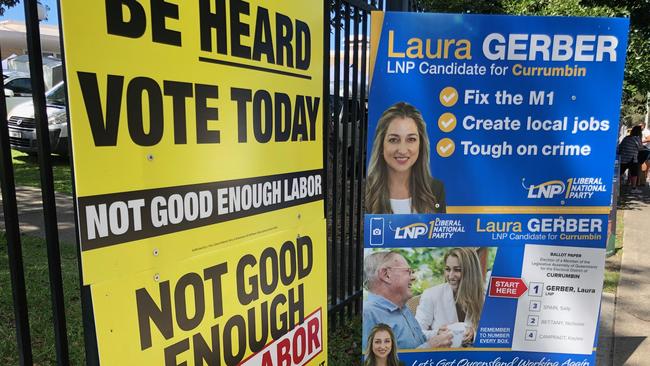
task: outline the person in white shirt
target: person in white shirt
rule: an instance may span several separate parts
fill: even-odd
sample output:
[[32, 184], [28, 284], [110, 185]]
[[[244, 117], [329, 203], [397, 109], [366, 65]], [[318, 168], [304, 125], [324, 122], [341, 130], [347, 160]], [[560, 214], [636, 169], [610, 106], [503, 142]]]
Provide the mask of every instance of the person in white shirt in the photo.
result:
[[447, 332], [449, 325], [460, 322], [465, 323], [466, 329], [462, 343], [466, 345], [472, 343], [476, 334], [485, 296], [483, 277], [479, 258], [474, 248], [453, 248], [446, 253], [443, 259], [445, 264], [444, 271], [444, 277], [445, 283], [428, 288], [422, 293], [415, 316], [426, 337]]
[[373, 214], [446, 213], [446, 207], [444, 186], [442, 182], [432, 177], [429, 160], [430, 146], [425, 123], [421, 114], [414, 106], [404, 102], [399, 102], [387, 109], [382, 115], [377, 124], [368, 170], [365, 201], [367, 212]]
[[647, 126], [646, 123], [641, 123], [642, 135], [642, 141], [645, 147], [649, 149], [650, 149], [650, 130]]

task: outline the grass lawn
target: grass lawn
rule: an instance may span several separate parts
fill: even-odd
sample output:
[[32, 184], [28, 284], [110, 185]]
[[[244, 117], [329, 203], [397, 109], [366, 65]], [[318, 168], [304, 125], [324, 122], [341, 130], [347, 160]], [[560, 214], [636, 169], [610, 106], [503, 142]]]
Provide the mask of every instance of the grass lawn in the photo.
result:
[[624, 212], [623, 210], [617, 210], [617, 221], [615, 247], [615, 255], [606, 258], [603, 291], [606, 292], [616, 294], [617, 288], [620, 278], [620, 270], [623, 251], [623, 244], [624, 222], [623, 218]]
[[[36, 155], [31, 156], [25, 153], [14, 150], [12, 152], [15, 181], [15, 186], [25, 186], [40, 187], [40, 172], [38, 158]], [[56, 193], [72, 194], [71, 172], [70, 165], [68, 158], [63, 157], [56, 155], [51, 155], [53, 171], [54, 189]]]
[[[22, 236], [22, 246], [27, 295], [28, 309], [34, 365], [56, 365], [55, 345], [46, 248], [43, 239], [26, 236]], [[85, 365], [84, 355], [83, 334], [77, 262], [75, 246], [62, 243], [60, 247], [61, 251], [62, 272], [68, 339], [71, 365]], [[4, 232], [0, 232], [0, 290], [0, 340], [0, 365], [19, 365], [19, 360], [16, 345], [16, 340], [14, 311], [8, 260], [6, 238]]]

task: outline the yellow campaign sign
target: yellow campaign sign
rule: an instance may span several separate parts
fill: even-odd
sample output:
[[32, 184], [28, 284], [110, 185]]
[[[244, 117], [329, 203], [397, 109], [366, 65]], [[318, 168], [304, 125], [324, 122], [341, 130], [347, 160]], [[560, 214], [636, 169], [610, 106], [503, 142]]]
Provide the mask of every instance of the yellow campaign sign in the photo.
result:
[[101, 365], [324, 365], [327, 351], [326, 241], [323, 198], [323, 23], [323, 2], [215, 0], [179, 1], [118, 0], [102, 1], [61, 0], [61, 16], [64, 45], [83, 283], [90, 286]]
[[239, 1], [231, 0], [166, 1], [120, 0], [96, 2], [77, 0], [61, 0], [61, 9], [72, 142], [84, 284], [98, 283], [208, 253], [233, 240], [290, 228], [323, 216], [322, 191], [323, 49], [323, 1]]
[[325, 220], [321, 219], [296, 228], [224, 245], [220, 251], [208, 253], [179, 262], [176, 266], [141, 272], [124, 279], [93, 284], [91, 288], [100, 355], [103, 365], [242, 365], [254, 366], [289, 365], [318, 365], [326, 362], [327, 322], [326, 295], [323, 288], [326, 271]]

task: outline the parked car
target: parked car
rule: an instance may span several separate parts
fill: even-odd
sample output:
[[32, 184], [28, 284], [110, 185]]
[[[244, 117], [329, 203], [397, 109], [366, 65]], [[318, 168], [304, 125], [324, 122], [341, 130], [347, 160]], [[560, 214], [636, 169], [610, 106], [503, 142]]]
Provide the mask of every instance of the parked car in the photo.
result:
[[6, 103], [6, 109], [8, 113], [17, 105], [31, 100], [32, 94], [31, 83], [29, 74], [23, 72], [13, 71], [5, 71], [3, 74], [4, 91]]
[[[60, 82], [46, 93], [46, 106], [51, 152], [62, 155], [68, 155], [68, 145], [67, 110], [64, 83]], [[16, 106], [8, 115], [9, 140], [11, 148], [31, 154], [36, 154], [38, 150], [36, 131], [36, 123], [33, 102], [30, 101]]]

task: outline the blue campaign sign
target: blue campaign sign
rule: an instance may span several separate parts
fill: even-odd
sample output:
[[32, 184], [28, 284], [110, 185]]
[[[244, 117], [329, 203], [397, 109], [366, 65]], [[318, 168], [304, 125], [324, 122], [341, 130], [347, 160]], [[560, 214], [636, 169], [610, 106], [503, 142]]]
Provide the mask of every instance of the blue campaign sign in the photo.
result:
[[[436, 209], [427, 209], [426, 202], [413, 212], [442, 212], [459, 213], [498, 212], [536, 212], [524, 208], [544, 206], [561, 210], [568, 207], [594, 213], [593, 208], [611, 206], [612, 168], [614, 164], [629, 20], [616, 18], [535, 17], [396, 13], [373, 13], [371, 61], [372, 76], [369, 95], [368, 180], [371, 189], [394, 192], [385, 186], [393, 183], [391, 172], [408, 170], [420, 158], [428, 159], [434, 183], [428, 183], [426, 167], [418, 173], [411, 172], [412, 182], [420, 173], [420, 184], [432, 186], [424, 196], [435, 196]], [[397, 138], [410, 127], [393, 123], [396, 113], [415, 119], [409, 107], [420, 113], [426, 125], [426, 133], [419, 137], [428, 141], [429, 148], [396, 147], [397, 142], [409, 140], [390, 141], [385, 133], [392, 128]], [[369, 213], [388, 213], [385, 206], [370, 199]]]
[[365, 215], [364, 283], [363, 346], [365, 351], [384, 323], [393, 332], [400, 360], [405, 364], [423, 366], [494, 365], [566, 365], [595, 366], [598, 317], [602, 290], [606, 238], [609, 230], [607, 215], [488, 214], [407, 214], [403, 215]]

